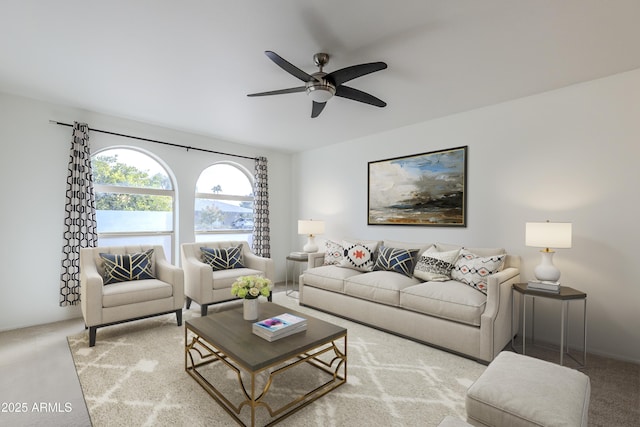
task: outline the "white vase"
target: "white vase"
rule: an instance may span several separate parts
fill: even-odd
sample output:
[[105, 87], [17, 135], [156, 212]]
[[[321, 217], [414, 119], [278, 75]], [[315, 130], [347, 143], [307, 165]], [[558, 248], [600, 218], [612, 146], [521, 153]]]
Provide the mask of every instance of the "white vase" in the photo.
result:
[[244, 320], [258, 320], [258, 314], [259, 302], [257, 298], [252, 299], [243, 299], [243, 316]]

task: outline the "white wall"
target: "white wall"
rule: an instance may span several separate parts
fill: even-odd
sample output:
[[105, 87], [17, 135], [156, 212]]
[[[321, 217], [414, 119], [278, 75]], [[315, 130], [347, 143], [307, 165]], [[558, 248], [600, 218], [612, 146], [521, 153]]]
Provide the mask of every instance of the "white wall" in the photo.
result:
[[[522, 257], [522, 279], [529, 280], [540, 258], [537, 249], [524, 246], [524, 222], [549, 220], [573, 222], [573, 248], [557, 251], [554, 260], [562, 273], [561, 282], [588, 293], [588, 351], [634, 361], [640, 361], [640, 289], [635, 258], [639, 235], [640, 199], [637, 186], [640, 182], [640, 69], [630, 72], [550, 92], [443, 118], [340, 144], [301, 153], [295, 156], [292, 170], [296, 171], [298, 212], [294, 216], [326, 220], [326, 237], [384, 238], [416, 242], [446, 242], [477, 246], [500, 246]], [[367, 162], [464, 145], [468, 145], [468, 227], [462, 228], [387, 226], [367, 226]], [[559, 305], [545, 301], [537, 304], [536, 333], [544, 339], [557, 342], [559, 335]], [[581, 327], [571, 327], [573, 345], [580, 343]], [[581, 320], [581, 307], [570, 308], [571, 322]]]
[[[269, 162], [269, 182], [271, 225], [271, 255], [276, 261], [276, 273], [279, 280], [284, 278], [284, 259], [290, 250], [290, 173], [291, 155], [212, 139], [136, 122], [69, 108], [0, 93], [0, 177], [4, 188], [0, 222], [2, 241], [0, 256], [3, 274], [0, 283], [0, 331], [50, 322], [81, 316], [79, 307], [59, 307], [59, 283], [67, 169], [72, 128], [49, 124], [49, 120], [71, 123], [75, 121], [87, 122], [90, 127], [152, 139], [252, 157], [265, 155]], [[180, 243], [194, 241], [193, 224], [194, 188], [200, 172], [216, 161], [227, 160], [240, 163], [253, 172], [253, 161], [170, 147], [142, 141], [90, 132], [90, 143], [93, 151], [113, 145], [138, 147], [156, 155], [168, 166], [177, 179], [178, 231], [176, 246], [174, 250], [174, 263], [179, 264], [178, 248]]]

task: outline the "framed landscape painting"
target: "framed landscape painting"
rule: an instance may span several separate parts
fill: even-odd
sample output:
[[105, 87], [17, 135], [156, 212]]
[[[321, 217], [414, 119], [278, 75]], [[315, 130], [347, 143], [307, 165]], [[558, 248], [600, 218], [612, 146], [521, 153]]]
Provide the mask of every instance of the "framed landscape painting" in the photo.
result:
[[466, 196], [467, 146], [377, 161], [368, 162], [368, 225], [375, 225], [459, 226], [466, 227]]

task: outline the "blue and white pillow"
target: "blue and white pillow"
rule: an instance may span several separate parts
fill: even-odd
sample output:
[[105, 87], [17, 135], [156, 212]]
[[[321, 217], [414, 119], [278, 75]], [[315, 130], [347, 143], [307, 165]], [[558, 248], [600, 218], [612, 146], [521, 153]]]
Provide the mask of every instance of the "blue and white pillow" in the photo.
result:
[[242, 246], [240, 245], [236, 247], [222, 248], [213, 248], [201, 247], [202, 257], [203, 262], [211, 266], [214, 271], [233, 269], [240, 268], [244, 268], [242, 254]]
[[412, 277], [416, 256], [419, 250], [417, 249], [400, 249], [381, 246], [378, 253], [374, 267], [374, 270], [391, 271], [399, 273], [409, 277]]
[[154, 279], [152, 262], [153, 248], [141, 253], [125, 254], [117, 254], [99, 253], [100, 258], [104, 260], [104, 269], [105, 273], [104, 280], [105, 285], [122, 282], [149, 279]]

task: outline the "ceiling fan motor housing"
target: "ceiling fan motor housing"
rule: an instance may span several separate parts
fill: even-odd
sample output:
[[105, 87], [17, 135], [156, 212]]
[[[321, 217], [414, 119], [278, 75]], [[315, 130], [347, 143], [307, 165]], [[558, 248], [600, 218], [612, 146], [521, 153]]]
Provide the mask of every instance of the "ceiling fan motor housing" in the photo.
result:
[[311, 97], [313, 101], [323, 103], [328, 101], [335, 93], [336, 89], [335, 85], [323, 77], [327, 74], [323, 72], [318, 72], [311, 75], [315, 78], [306, 83], [306, 90], [307, 94]]

